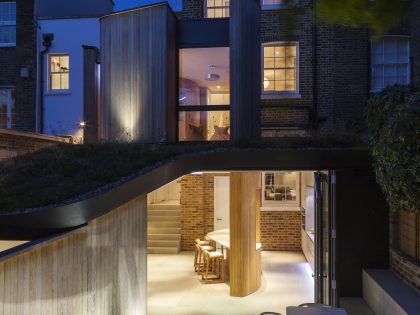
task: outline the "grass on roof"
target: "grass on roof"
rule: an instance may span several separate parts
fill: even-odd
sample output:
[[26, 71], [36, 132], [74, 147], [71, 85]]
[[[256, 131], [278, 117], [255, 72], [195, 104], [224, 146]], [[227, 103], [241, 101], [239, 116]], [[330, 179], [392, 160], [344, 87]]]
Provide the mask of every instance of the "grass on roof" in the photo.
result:
[[[62, 144], [0, 162], [0, 212], [4, 213], [13, 211], [59, 204], [77, 196], [93, 191], [102, 186], [116, 181], [126, 176], [139, 172], [144, 168], [165, 160], [187, 153], [197, 152], [219, 148], [237, 148], [242, 146], [233, 146], [229, 144], [203, 144], [191, 145], [187, 144], [167, 145], [150, 145], [134, 143], [99, 143], [91, 145], [70, 145]], [[271, 143], [247, 144], [246, 148], [285, 148], [314, 146], [318, 147], [349, 146], [355, 143], [351, 143], [324, 140], [317, 142], [302, 140], [285, 140], [281, 142]]]

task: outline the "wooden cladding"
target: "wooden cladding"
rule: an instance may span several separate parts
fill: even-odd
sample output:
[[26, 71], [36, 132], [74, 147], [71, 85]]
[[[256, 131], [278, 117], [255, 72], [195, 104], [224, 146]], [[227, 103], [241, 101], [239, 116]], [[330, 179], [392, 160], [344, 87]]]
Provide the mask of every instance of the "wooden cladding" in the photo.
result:
[[0, 262], [0, 315], [19, 314], [43, 314], [47, 315], [64, 314], [146, 314], [146, 292], [147, 286], [146, 275], [147, 253], [146, 255], [147, 205], [146, 196], [142, 196], [93, 221], [84, 229], [52, 242]]
[[402, 252], [407, 255], [420, 262], [420, 215], [416, 213], [409, 213], [402, 211], [399, 214], [399, 247]]
[[230, 295], [241, 297], [246, 296], [258, 290], [261, 285], [261, 251], [256, 249], [256, 196], [257, 184], [260, 177], [258, 173], [252, 172], [246, 172], [242, 173], [234, 172], [230, 174], [230, 254], [229, 261], [230, 283]]
[[260, 110], [261, 98], [261, 49], [260, 26], [260, 14], [261, 8], [258, 0], [230, 0], [230, 47], [231, 99], [231, 140], [235, 142], [244, 142], [254, 140], [259, 140], [261, 133], [261, 114]]
[[108, 16], [101, 19], [101, 84], [100, 137], [107, 140], [137, 141], [158, 143], [163, 142], [174, 141], [176, 132], [175, 115], [176, 93], [176, 18], [167, 3], [160, 4]]

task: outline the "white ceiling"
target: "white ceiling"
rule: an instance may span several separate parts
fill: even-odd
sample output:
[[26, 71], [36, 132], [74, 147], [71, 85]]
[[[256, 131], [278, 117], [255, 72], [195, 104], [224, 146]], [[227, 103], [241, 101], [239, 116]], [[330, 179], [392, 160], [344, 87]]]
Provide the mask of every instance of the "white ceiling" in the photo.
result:
[[[181, 49], [179, 53], [180, 61], [180, 77], [192, 80], [202, 87], [207, 87], [212, 92], [223, 92], [227, 93], [229, 90], [230, 81], [229, 72], [230, 74], [229, 65], [229, 47], [222, 47], [220, 48], [197, 48]], [[211, 73], [210, 65], [214, 65], [213, 73], [220, 74], [220, 80], [216, 81], [206, 81], [205, 78], [209, 72]], [[216, 88], [220, 85], [220, 89]]]

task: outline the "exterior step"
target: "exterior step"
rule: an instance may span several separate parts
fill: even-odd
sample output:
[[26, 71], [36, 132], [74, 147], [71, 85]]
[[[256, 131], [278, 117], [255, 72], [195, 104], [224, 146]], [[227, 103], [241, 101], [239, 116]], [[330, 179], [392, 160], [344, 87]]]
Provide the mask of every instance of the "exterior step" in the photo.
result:
[[155, 221], [151, 222], [148, 222], [148, 227], [151, 228], [179, 228], [180, 226], [180, 222], [178, 221]]
[[179, 243], [181, 236], [178, 234], [150, 234], [146, 237], [148, 237], [148, 240], [157, 240], [172, 241], [176, 241]]
[[181, 217], [177, 215], [163, 215], [165, 216], [157, 215], [148, 215], [148, 222], [173, 222], [171, 221], [179, 222], [181, 221]]
[[177, 240], [150, 240], [150, 238], [147, 242], [148, 249], [150, 247], [154, 248], [155, 247], [171, 247], [178, 248], [179, 246], [179, 241]]
[[182, 209], [180, 204], [171, 204], [161, 203], [157, 203], [155, 204], [149, 204], [147, 207], [148, 210], [174, 210], [174, 211]]
[[148, 209], [147, 213], [149, 217], [150, 216], [167, 216], [165, 215], [174, 216], [181, 216], [181, 210], [166, 210], [152, 209]]
[[148, 234], [180, 234], [181, 232], [181, 228], [170, 227], [164, 228], [148, 227]]
[[177, 254], [180, 252], [179, 248], [167, 247], [148, 247], [147, 251], [149, 255], [150, 254]]

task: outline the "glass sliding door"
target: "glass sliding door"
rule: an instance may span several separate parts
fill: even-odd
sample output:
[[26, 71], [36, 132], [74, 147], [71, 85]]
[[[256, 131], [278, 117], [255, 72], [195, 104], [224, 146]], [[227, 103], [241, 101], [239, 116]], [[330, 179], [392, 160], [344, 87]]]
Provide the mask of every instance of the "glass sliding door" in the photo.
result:
[[328, 172], [317, 172], [314, 174], [315, 178], [315, 224], [316, 228], [315, 239], [315, 302], [335, 306], [337, 305], [335, 271], [335, 241], [336, 237], [335, 222], [335, 201], [334, 197], [335, 189], [335, 171]]
[[0, 88], [0, 128], [7, 129], [11, 129], [15, 127], [15, 90], [11, 88]]

